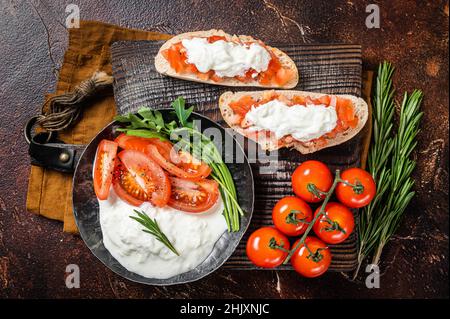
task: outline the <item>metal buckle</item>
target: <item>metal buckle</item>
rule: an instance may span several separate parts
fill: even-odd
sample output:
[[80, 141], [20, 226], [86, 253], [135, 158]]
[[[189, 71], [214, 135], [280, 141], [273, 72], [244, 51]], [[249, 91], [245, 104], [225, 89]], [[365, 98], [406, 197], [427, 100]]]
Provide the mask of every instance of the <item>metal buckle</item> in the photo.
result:
[[[36, 143], [43, 144], [50, 142], [55, 136], [55, 132], [51, 131], [52, 132], [42, 132], [37, 134], [37, 135], [33, 136], [33, 131], [32, 131], [38, 118], [38, 116], [34, 116], [28, 120], [25, 126], [23, 131], [25, 139], [29, 145], [32, 141]], [[35, 136], [39, 135], [39, 141], [35, 141]]]

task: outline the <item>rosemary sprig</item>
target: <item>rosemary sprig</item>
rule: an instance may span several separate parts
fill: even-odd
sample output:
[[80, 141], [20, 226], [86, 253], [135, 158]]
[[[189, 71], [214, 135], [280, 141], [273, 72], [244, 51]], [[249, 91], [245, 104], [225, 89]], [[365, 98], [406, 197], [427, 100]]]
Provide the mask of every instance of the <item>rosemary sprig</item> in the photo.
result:
[[142, 212], [135, 210], [134, 211], [139, 217], [132, 216], [128, 216], [132, 219], [138, 222], [147, 229], [141, 230], [152, 235], [159, 241], [162, 243], [174, 253], [178, 256], [180, 255], [164, 233], [160, 229], [156, 219], [151, 219], [148, 215]]
[[359, 219], [359, 232], [360, 244], [358, 252], [358, 266], [353, 277], [356, 278], [361, 265], [365, 258], [373, 254], [372, 263], [378, 264], [384, 247], [398, 227], [402, 216], [414, 193], [411, 189], [414, 184], [411, 175], [416, 163], [409, 157], [417, 144], [415, 138], [419, 131], [419, 124], [422, 114], [419, 109], [422, 98], [422, 92], [415, 90], [409, 97], [406, 92], [400, 108], [399, 126], [395, 136], [393, 132], [395, 106], [392, 79], [394, 69], [390, 63], [384, 62], [379, 67], [374, 97], [373, 124], [373, 140], [369, 154], [367, 167], [377, 184], [377, 193], [373, 201], [360, 212]]

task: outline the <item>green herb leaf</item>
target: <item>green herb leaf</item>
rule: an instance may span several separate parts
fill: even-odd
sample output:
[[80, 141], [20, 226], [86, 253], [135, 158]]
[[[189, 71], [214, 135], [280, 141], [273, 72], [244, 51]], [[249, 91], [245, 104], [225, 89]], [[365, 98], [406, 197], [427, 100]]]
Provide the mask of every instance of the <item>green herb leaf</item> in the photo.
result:
[[160, 229], [156, 219], [151, 219], [148, 215], [143, 212], [140, 212], [136, 210], [133, 211], [138, 215], [138, 217], [132, 216], [128, 216], [132, 219], [138, 222], [147, 229], [143, 229], [143, 231], [152, 235], [159, 241], [162, 243], [174, 253], [178, 256], [180, 255], [164, 233]]
[[164, 141], [168, 140], [165, 135], [162, 134], [158, 132], [144, 129], [134, 129], [118, 128], [117, 131], [122, 132], [126, 132], [127, 135], [138, 136], [136, 137], [153, 138], [158, 138]]
[[194, 107], [192, 106], [186, 110], [185, 106], [185, 102], [184, 98], [180, 97], [177, 98], [177, 99], [173, 101], [171, 105], [173, 108], [178, 119], [182, 127], [188, 127], [192, 128], [192, 124], [189, 124], [188, 121], [187, 121], [193, 111]]
[[154, 121], [153, 111], [149, 108], [147, 107], [142, 107], [144, 108], [140, 108], [137, 113], [145, 120]]
[[165, 123], [161, 113], [159, 111], [155, 110], [154, 113], [155, 119], [154, 123], [156, 124], [156, 129], [157, 131], [161, 131], [164, 127], [165, 129]]
[[121, 123], [125, 123], [130, 122], [130, 119], [128, 115], [116, 115], [114, 118], [114, 120], [119, 122]]

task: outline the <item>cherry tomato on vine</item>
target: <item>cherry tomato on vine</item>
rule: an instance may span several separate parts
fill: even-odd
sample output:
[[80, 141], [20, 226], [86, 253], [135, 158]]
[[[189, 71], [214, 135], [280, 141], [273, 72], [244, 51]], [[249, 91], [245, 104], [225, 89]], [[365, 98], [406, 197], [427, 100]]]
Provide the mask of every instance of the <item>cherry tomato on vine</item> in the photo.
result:
[[297, 197], [291, 196], [287, 196], [278, 201], [274, 207], [272, 211], [272, 216], [273, 222], [276, 228], [288, 236], [297, 236], [304, 233], [309, 224], [303, 222], [305, 221], [309, 223], [312, 219], [312, 211], [308, 204], [303, 200]]
[[274, 227], [262, 227], [253, 232], [247, 241], [246, 250], [248, 258], [257, 266], [265, 268], [273, 268], [281, 265], [287, 256], [290, 245], [287, 237]]
[[314, 203], [322, 201], [325, 197], [325, 194], [320, 194], [317, 190], [321, 192], [328, 192], [332, 185], [333, 181], [333, 177], [330, 170], [324, 163], [314, 160], [310, 160], [302, 163], [296, 168], [292, 176], [292, 185], [294, 193], [299, 197], [310, 203]]
[[[341, 182], [337, 185], [335, 193], [339, 201], [345, 205], [352, 208], [358, 208], [363, 207], [367, 205], [371, 202], [374, 197], [376, 193], [376, 186], [374, 181], [371, 175], [366, 171], [362, 169], [358, 168], [351, 168], [346, 170], [341, 173], [341, 178], [345, 183]], [[352, 185], [346, 184], [347, 182]]]
[[[313, 226], [313, 230], [318, 237], [326, 243], [333, 244], [337, 244], [345, 241], [352, 232], [354, 228], [354, 218], [352, 212], [345, 206], [336, 202], [329, 202], [325, 207], [325, 214], [320, 217]], [[317, 216], [320, 210], [320, 206], [315, 212], [314, 216]]]
[[[291, 263], [295, 270], [300, 274], [305, 277], [311, 278], [320, 276], [327, 271], [331, 263], [331, 259], [332, 257], [329, 249], [326, 244], [317, 238], [308, 236], [305, 240], [305, 243], [300, 246], [294, 253], [291, 259]], [[299, 238], [293, 245], [295, 247], [300, 240]]]

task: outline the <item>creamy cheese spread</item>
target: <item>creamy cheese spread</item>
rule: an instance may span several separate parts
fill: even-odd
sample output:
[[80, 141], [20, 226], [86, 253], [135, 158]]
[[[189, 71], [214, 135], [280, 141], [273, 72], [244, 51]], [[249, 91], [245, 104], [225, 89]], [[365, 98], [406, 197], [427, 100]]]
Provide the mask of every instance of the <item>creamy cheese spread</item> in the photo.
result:
[[182, 39], [182, 44], [186, 50], [187, 58], [187, 62], [195, 65], [199, 71], [205, 73], [211, 70], [215, 71], [215, 74], [220, 77], [225, 77], [244, 76], [247, 70], [252, 69], [259, 73], [267, 70], [271, 57], [270, 53], [263, 47], [257, 43], [253, 43], [249, 45], [235, 43], [221, 40], [211, 43], [205, 38]]
[[[222, 214], [224, 206], [220, 196], [217, 203], [207, 211], [203, 213], [192, 214], [179, 211], [170, 207], [158, 208], [146, 202], [139, 207], [131, 206], [119, 198], [111, 188], [108, 200], [99, 200], [100, 214], [100, 223], [102, 231], [104, 245], [115, 259], [123, 266], [130, 271], [145, 277], [152, 278], [165, 279], [186, 272], [195, 268], [204, 261], [211, 252], [216, 242], [226, 230], [227, 226]], [[181, 256], [176, 255], [152, 235], [142, 231], [143, 226], [128, 216], [135, 216], [134, 209], [145, 212], [151, 218], [156, 220], [161, 230], [177, 250]]]
[[252, 106], [251, 110], [245, 116], [246, 121], [253, 125], [248, 128], [251, 130], [265, 130], [273, 132], [278, 139], [291, 134], [294, 139], [305, 142], [318, 138], [327, 133], [332, 131], [336, 127], [337, 119], [337, 115], [335, 107], [322, 105], [298, 105], [288, 106], [279, 100], [275, 99], [259, 106]]

